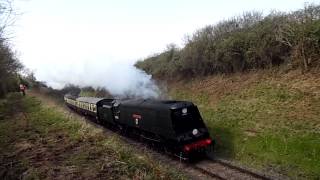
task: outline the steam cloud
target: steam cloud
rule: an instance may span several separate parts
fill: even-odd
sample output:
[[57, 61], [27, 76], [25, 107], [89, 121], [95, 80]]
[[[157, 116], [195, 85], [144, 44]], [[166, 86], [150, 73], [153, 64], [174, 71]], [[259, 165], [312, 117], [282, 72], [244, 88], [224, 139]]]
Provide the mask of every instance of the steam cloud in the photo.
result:
[[59, 69], [52, 69], [46, 72], [46, 75], [51, 77], [45, 79], [50, 79], [50, 81], [47, 80], [48, 85], [58, 89], [63, 87], [67, 84], [72, 84], [80, 86], [80, 87], [91, 86], [95, 88], [99, 87], [103, 87], [107, 89], [112, 95], [117, 96], [132, 96], [144, 98], [158, 98], [160, 94], [160, 90], [152, 79], [151, 75], [147, 75], [145, 72], [138, 69], [130, 63], [118, 62], [103, 63], [99, 62], [90, 62], [86, 61], [86, 62], [71, 64], [62, 66], [62, 68], [60, 64]]

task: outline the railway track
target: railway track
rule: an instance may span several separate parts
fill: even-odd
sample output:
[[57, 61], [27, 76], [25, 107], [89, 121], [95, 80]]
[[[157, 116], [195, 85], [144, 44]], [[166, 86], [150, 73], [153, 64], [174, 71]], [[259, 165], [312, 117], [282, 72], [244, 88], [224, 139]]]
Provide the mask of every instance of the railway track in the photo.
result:
[[[165, 149], [154, 148], [152, 145], [137, 141], [129, 137], [123, 136], [118, 134], [118, 132], [108, 129], [102, 125], [98, 124], [87, 118], [84, 118], [86, 122], [92, 125], [97, 128], [101, 129], [105, 133], [109, 134], [111, 133], [119, 135], [120, 139], [127, 143], [144, 152], [148, 152], [154, 158], [165, 164], [172, 166], [176, 168], [182, 172], [186, 172], [191, 179], [216, 179], [227, 180], [231, 179], [242, 180], [259, 180], [288, 179], [280, 175], [275, 175], [271, 176], [264, 173], [258, 172], [252, 169], [249, 169], [233, 163], [229, 161], [222, 159], [211, 157], [207, 157], [194, 162], [189, 162], [182, 158], [178, 158], [173, 154], [164, 150]], [[69, 109], [70, 113], [75, 113], [71, 112]]]
[[208, 160], [204, 160], [195, 164], [194, 167], [195, 168], [213, 178], [218, 179], [224, 180], [235, 179], [239, 180], [246, 179], [254, 179], [265, 180], [280, 179], [278, 178], [272, 177], [246, 169], [242, 167], [233, 165], [229, 163], [224, 162], [223, 160], [219, 160], [215, 159], [214, 160], [210, 159]]

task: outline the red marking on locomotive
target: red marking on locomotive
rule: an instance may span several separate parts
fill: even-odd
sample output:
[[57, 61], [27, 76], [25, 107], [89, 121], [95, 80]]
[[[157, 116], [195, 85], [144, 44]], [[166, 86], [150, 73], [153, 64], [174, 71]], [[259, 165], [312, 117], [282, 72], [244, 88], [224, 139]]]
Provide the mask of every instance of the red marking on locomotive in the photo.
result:
[[212, 143], [212, 141], [209, 137], [208, 139], [201, 140], [190, 144], [184, 145], [184, 148], [183, 148], [185, 152], [188, 152], [192, 150], [202, 148], [208, 146]]
[[136, 114], [134, 114], [131, 116], [135, 119], [141, 119], [142, 117], [143, 116]]

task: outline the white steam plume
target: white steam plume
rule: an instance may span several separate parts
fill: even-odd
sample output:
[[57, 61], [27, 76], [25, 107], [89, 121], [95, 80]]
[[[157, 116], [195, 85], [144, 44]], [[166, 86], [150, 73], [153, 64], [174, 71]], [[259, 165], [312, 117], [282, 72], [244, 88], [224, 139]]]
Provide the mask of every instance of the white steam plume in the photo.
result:
[[148, 75], [144, 72], [138, 69], [130, 63], [120, 62], [113, 62], [103, 61], [93, 62], [85, 61], [87, 62], [75, 63], [71, 64], [71, 63], [64, 62], [64, 66], [59, 65], [57, 69], [51, 69], [45, 72], [46, 78], [48, 85], [58, 89], [69, 83], [80, 86], [80, 87], [91, 86], [95, 88], [99, 87], [103, 87], [107, 89], [112, 95], [117, 96], [132, 96], [144, 98], [159, 98], [160, 91], [158, 87], [152, 79], [151, 75]]

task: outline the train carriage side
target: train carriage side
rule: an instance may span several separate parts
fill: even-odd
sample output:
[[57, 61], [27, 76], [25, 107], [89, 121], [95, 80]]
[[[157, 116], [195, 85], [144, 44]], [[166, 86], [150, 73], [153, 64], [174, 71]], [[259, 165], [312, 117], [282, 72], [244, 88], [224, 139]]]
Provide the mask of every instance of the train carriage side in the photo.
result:
[[75, 100], [77, 101], [76, 103], [77, 109], [80, 113], [94, 117], [97, 117], [97, 103], [102, 100], [103, 100], [103, 98], [87, 97], [79, 97]]
[[66, 94], [64, 97], [64, 101], [67, 106], [72, 109], [75, 110], [77, 109], [77, 103], [76, 98], [78, 97], [74, 96], [70, 95], [71, 94]]

